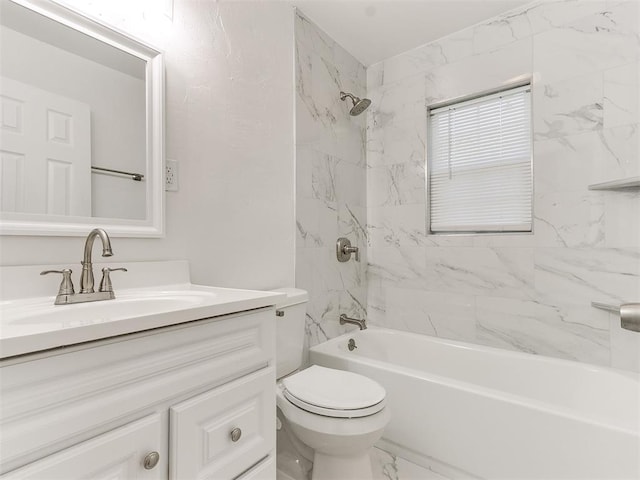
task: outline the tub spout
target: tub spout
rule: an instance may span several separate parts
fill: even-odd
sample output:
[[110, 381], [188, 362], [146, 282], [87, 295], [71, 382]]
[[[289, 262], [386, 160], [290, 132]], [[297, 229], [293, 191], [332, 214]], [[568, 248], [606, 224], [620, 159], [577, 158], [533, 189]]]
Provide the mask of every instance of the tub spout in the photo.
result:
[[356, 319], [348, 317], [346, 314], [341, 314], [339, 318], [339, 321], [340, 325], [348, 324], [352, 324], [356, 325], [362, 330], [366, 329], [367, 327], [366, 323], [366, 319]]

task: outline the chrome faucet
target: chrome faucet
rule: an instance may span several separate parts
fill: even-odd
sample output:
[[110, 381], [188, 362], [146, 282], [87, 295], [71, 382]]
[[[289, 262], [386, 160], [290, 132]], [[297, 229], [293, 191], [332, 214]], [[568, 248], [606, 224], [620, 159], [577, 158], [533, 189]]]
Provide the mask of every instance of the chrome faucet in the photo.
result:
[[82, 271], [80, 279], [80, 293], [75, 293], [71, 277], [72, 270], [66, 269], [60, 271], [52, 270], [48, 270], [41, 272], [41, 276], [51, 273], [58, 273], [64, 275], [55, 301], [55, 305], [79, 303], [113, 299], [115, 298], [109, 274], [110, 272], [119, 270], [128, 271], [124, 268], [102, 268], [103, 274], [98, 293], [94, 289], [94, 280], [92, 260], [92, 250], [94, 241], [96, 237], [101, 238], [103, 250], [102, 257], [111, 257], [113, 254], [109, 237], [105, 230], [100, 228], [96, 228], [91, 231], [86, 238], [84, 250], [84, 257], [82, 263]]
[[88, 235], [85, 242], [84, 253], [84, 257], [82, 263], [82, 271], [80, 281], [80, 293], [94, 293], [94, 281], [92, 261], [92, 250], [94, 241], [97, 235], [99, 236], [102, 242], [103, 250], [102, 257], [109, 257], [113, 255], [109, 236], [104, 229], [98, 228], [94, 228]]
[[360, 330], [362, 330], [367, 329], [366, 320], [367, 319], [356, 319], [348, 317], [346, 314], [341, 314], [339, 318], [339, 321], [340, 325], [349, 324], [353, 324], [358, 326]]

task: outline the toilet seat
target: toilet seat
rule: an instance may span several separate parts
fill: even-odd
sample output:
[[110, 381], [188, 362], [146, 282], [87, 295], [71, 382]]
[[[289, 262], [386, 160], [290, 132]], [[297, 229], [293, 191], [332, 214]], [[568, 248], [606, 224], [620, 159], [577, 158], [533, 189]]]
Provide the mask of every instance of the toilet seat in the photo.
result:
[[282, 380], [284, 397], [294, 405], [306, 411], [323, 416], [337, 418], [355, 418], [364, 417], [375, 414], [384, 408], [386, 392], [377, 382], [356, 373], [313, 365], [306, 369]]

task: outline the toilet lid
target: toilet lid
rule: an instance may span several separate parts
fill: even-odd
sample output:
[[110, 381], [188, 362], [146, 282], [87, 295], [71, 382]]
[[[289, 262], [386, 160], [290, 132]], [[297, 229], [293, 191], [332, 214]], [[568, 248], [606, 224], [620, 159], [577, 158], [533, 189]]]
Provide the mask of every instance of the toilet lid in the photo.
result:
[[360, 417], [375, 414], [383, 408], [386, 393], [383, 387], [373, 380], [355, 373], [314, 365], [282, 380], [285, 397], [295, 405], [310, 412], [332, 417]]

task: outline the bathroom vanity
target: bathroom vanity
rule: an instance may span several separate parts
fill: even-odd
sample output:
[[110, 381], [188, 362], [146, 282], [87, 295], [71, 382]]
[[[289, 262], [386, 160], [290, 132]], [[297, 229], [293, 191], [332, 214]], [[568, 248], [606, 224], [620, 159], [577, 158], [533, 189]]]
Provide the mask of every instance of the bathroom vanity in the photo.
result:
[[[31, 277], [40, 267], [3, 267], [2, 328], [0, 332], [0, 430], [1, 479], [49, 478], [230, 479], [275, 479], [274, 306], [283, 294], [191, 286], [186, 262], [124, 263], [129, 271], [118, 278], [115, 300], [92, 304], [53, 306], [54, 295], [20, 298], [19, 289], [6, 280], [9, 275], [18, 283]], [[47, 277], [36, 278], [36, 295], [52, 285]]]

